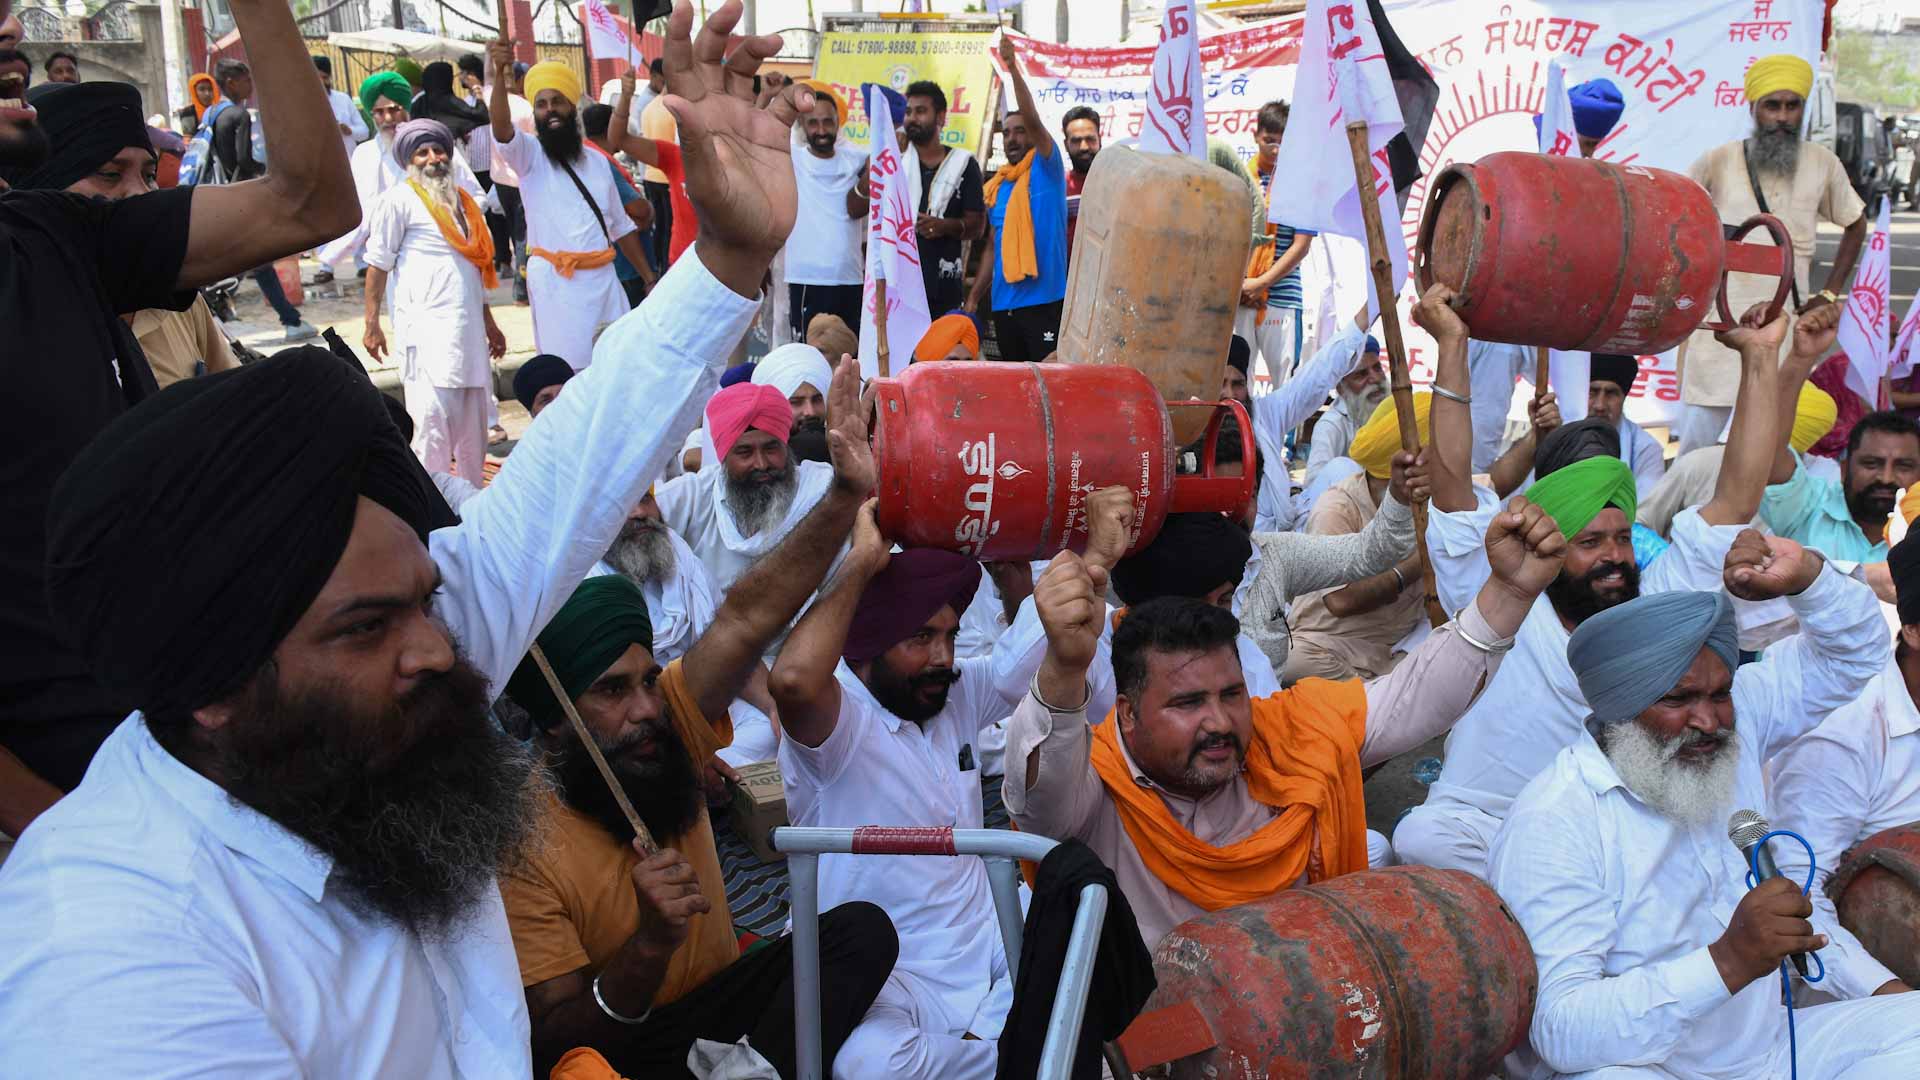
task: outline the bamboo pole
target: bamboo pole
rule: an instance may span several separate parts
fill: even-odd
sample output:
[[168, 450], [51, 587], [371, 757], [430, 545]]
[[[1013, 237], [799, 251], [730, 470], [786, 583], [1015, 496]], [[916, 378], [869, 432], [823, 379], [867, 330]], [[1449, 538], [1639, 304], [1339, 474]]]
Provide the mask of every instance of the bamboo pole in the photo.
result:
[[[1390, 381], [1403, 449], [1417, 454], [1421, 450], [1405, 348], [1397, 313], [1396, 292], [1392, 287], [1390, 260], [1386, 251], [1384, 226], [1374, 192], [1375, 181], [1365, 121], [1351, 121], [1346, 128], [1364, 224], [1374, 289], [1379, 301], [1383, 335], [1388, 353]], [[1427, 503], [1417, 499], [1411, 508], [1415, 529], [1415, 552], [1418, 557], [1427, 613], [1431, 625], [1437, 628], [1449, 621], [1438, 599], [1433, 570], [1426, 548]]]
[[874, 315], [877, 353], [880, 373], [881, 377], [891, 377], [889, 340], [887, 334], [887, 282], [885, 278], [878, 278], [875, 282], [875, 308]]
[[1550, 366], [1550, 350], [1548, 346], [1542, 345], [1536, 347], [1536, 373], [1534, 398], [1537, 401], [1549, 392]]
[[529, 652], [563, 710], [634, 832], [636, 840], [648, 857], [660, 849], [637, 813], [621, 785], [540, 647], [536, 642], [530, 647]]

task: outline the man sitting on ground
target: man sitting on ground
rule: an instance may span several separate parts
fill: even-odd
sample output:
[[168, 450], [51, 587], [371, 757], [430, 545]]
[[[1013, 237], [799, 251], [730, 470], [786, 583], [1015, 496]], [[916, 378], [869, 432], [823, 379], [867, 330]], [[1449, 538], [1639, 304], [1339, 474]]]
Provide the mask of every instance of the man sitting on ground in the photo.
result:
[[964, 312], [952, 312], [934, 320], [915, 347], [913, 357], [914, 362], [931, 361], [973, 361], [979, 359], [980, 349], [979, 330], [972, 317]]
[[1625, 414], [1625, 403], [1639, 375], [1639, 366], [1636, 356], [1594, 353], [1590, 357], [1588, 415], [1614, 425], [1620, 436], [1622, 460], [1626, 461], [1634, 474], [1638, 496], [1644, 498], [1657, 486], [1665, 471], [1664, 448]]
[[830, 361], [815, 347], [802, 343], [792, 343], [773, 349], [754, 366], [750, 382], [763, 386], [772, 386], [785, 396], [794, 415], [790, 436], [797, 435], [805, 428], [819, 434], [824, 431], [827, 417], [824, 394], [832, 369]]
[[530, 417], [536, 417], [557, 399], [565, 385], [575, 375], [572, 367], [564, 358], [544, 353], [531, 357], [516, 371], [513, 383], [515, 397], [528, 412]]
[[[1303, 481], [1306, 488], [1312, 489], [1317, 475], [1334, 459], [1345, 456], [1360, 426], [1366, 423], [1387, 395], [1389, 389], [1386, 370], [1381, 360], [1379, 342], [1370, 335], [1365, 337], [1361, 358], [1354, 370], [1335, 383], [1334, 402], [1315, 420]], [[1230, 363], [1239, 368], [1244, 379], [1247, 351], [1244, 339], [1235, 338], [1235, 350], [1240, 359], [1237, 363], [1230, 357]]]

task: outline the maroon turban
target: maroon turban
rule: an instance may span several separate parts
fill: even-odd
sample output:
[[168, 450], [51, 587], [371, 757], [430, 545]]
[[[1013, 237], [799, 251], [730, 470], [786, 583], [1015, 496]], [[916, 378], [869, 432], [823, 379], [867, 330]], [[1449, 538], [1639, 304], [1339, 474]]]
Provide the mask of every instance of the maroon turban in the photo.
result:
[[887, 567], [867, 584], [855, 612], [842, 654], [849, 663], [860, 664], [871, 660], [919, 631], [943, 607], [952, 607], [957, 617], [969, 606], [980, 582], [980, 563], [964, 555], [932, 548], [913, 548], [893, 554]]

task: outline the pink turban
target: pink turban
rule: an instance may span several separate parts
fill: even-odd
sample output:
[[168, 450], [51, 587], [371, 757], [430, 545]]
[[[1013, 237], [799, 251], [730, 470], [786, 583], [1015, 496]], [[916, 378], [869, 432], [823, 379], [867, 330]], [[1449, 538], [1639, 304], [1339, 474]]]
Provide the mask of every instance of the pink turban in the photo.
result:
[[748, 429], [759, 429], [786, 443], [792, 429], [792, 409], [786, 396], [774, 386], [738, 383], [716, 393], [705, 408], [706, 424], [717, 455], [724, 457]]

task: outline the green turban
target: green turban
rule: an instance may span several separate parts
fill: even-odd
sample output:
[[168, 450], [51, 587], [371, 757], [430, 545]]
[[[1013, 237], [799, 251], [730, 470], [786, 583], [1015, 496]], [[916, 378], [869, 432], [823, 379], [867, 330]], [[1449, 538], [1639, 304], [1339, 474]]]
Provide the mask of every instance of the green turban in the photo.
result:
[[1620, 508], [1631, 523], [1637, 510], [1636, 485], [1633, 473], [1624, 461], [1615, 456], [1593, 456], [1560, 468], [1535, 482], [1525, 493], [1525, 497], [1539, 506], [1554, 518], [1565, 538], [1570, 540], [1588, 525], [1604, 509], [1611, 506]]
[[423, 69], [418, 62], [409, 57], [401, 56], [393, 60], [392, 70], [406, 79], [412, 89], [417, 90], [422, 85], [423, 77]]
[[405, 76], [396, 71], [384, 71], [371, 76], [361, 82], [358, 92], [361, 105], [370, 112], [379, 100], [383, 97], [408, 108], [415, 93]]
[[[586, 578], [536, 638], [569, 698], [578, 698], [635, 643], [651, 650], [653, 639], [649, 614], [640, 588], [618, 574]], [[521, 661], [507, 683], [507, 691], [543, 729], [564, 722], [564, 713], [531, 655]]]

